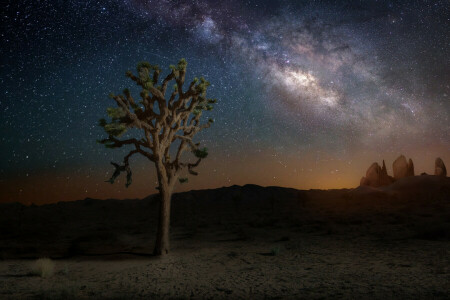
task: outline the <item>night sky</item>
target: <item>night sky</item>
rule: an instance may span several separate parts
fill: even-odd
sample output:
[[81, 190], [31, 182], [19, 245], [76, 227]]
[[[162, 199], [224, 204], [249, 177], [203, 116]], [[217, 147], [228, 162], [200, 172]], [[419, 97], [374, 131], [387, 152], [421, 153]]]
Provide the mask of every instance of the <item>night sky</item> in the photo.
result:
[[207, 96], [220, 99], [214, 110], [206, 115], [215, 119], [214, 125], [195, 138], [210, 150], [198, 171], [200, 175], [177, 187], [177, 191], [246, 184], [273, 185], [303, 189], [316, 188], [355, 188], [371, 163], [385, 159], [392, 176], [392, 161], [401, 153], [414, 161], [416, 173], [434, 173], [434, 159], [439, 156], [450, 166], [450, 5], [448, 1], [348, 1], [223, 1], [198, 0], [22, 1], [2, 2], [1, 28], [0, 93], [1, 129], [0, 202], [43, 203], [91, 198], [140, 198], [156, 192], [155, 170], [151, 162], [143, 158], [132, 158], [133, 184], [125, 189], [123, 176], [113, 185], [104, 182], [113, 172], [110, 161], [121, 161], [127, 149], [106, 149], [95, 141], [106, 137], [97, 120], [105, 116], [106, 107], [116, 105], [108, 96], [109, 92], [118, 93], [129, 87], [137, 99], [139, 90], [124, 72], [135, 69], [137, 62], [145, 60], [162, 67], [168, 73], [168, 66], [186, 57], [188, 80], [202, 75], [211, 82]]

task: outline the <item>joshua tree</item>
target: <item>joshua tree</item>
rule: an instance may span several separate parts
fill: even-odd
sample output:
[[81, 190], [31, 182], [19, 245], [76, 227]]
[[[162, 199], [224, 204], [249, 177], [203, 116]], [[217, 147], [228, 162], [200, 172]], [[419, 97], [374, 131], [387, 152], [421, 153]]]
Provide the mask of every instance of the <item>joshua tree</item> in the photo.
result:
[[[206, 93], [209, 83], [203, 77], [199, 79], [195, 78], [184, 93], [183, 88], [187, 63], [185, 59], [181, 59], [176, 66], [170, 65], [171, 72], [159, 83], [161, 69], [157, 66], [144, 61], [137, 65], [137, 77], [130, 71], [126, 71], [126, 76], [132, 79], [142, 90], [140, 94], [141, 101], [136, 102], [128, 89], [123, 90], [123, 95], [110, 94], [111, 98], [115, 100], [117, 107], [107, 109], [107, 113], [110, 118], [109, 122], [105, 119], [100, 119], [100, 124], [109, 136], [99, 142], [109, 148], [119, 148], [126, 145], [130, 145], [134, 148], [124, 157], [122, 165], [112, 162], [116, 170], [108, 182], [113, 183], [122, 172], [126, 172], [127, 176], [126, 186], [131, 185], [132, 175], [128, 160], [135, 154], [141, 154], [155, 164], [159, 187], [160, 200], [159, 219], [154, 254], [159, 255], [167, 254], [169, 250], [169, 236], [171, 195], [176, 182], [187, 182], [187, 178], [180, 177], [183, 171], [197, 176], [195, 169], [208, 154], [207, 148], [200, 148], [198, 143], [193, 143], [193, 137], [203, 129], [210, 127], [213, 120], [211, 119], [204, 123], [200, 122], [202, 112], [212, 110], [214, 104], [218, 100], [206, 98]], [[141, 139], [131, 138], [119, 139], [127, 130], [132, 128], [138, 129]], [[193, 162], [182, 162], [182, 153], [189, 149], [196, 158]], [[168, 86], [173, 80], [175, 83], [168, 99], [165, 98]]]

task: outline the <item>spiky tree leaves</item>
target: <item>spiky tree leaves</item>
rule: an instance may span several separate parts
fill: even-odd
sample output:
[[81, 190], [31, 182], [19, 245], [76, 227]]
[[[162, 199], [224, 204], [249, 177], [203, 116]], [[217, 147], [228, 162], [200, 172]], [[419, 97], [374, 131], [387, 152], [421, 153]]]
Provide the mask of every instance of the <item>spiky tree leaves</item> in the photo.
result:
[[179, 182], [182, 183], [187, 183], [188, 182], [188, 178], [184, 177], [185, 178], [179, 178]]
[[206, 146], [205, 148], [199, 149], [195, 149], [193, 152], [196, 157], [202, 159], [207, 157], [208, 153]]
[[[169, 244], [170, 201], [173, 188], [176, 182], [185, 183], [189, 179], [178, 177], [185, 171], [192, 175], [197, 175], [195, 169], [208, 154], [207, 148], [202, 148], [192, 140], [197, 133], [213, 124], [211, 117], [207, 122], [201, 123], [202, 112], [211, 110], [218, 99], [207, 99], [206, 93], [210, 83], [202, 77], [193, 79], [183, 92], [187, 63], [185, 59], [181, 59], [177, 65], [171, 65], [169, 74], [160, 82], [160, 76], [162, 71], [157, 65], [153, 65], [148, 62], [140, 62], [137, 66], [137, 76], [131, 71], [127, 71], [125, 75], [135, 82], [141, 89], [139, 102], [135, 101], [129, 89], [124, 89], [122, 95], [109, 94], [109, 96], [116, 101], [117, 107], [106, 109], [109, 120], [101, 119], [98, 124], [103, 127], [109, 138], [97, 141], [108, 148], [120, 148], [129, 144], [134, 148], [124, 158], [122, 164], [112, 163], [116, 169], [108, 182], [114, 183], [115, 179], [123, 172], [127, 174], [127, 181], [126, 186], [130, 186], [132, 175], [129, 160], [135, 154], [143, 155], [155, 164], [159, 184], [158, 189], [161, 197], [158, 230], [154, 253], [159, 255], [168, 253]], [[118, 139], [132, 128], [138, 129], [142, 135], [141, 139], [131, 138], [122, 140]], [[194, 162], [183, 161], [182, 156], [188, 149], [196, 159]], [[173, 88], [168, 90], [170, 82], [174, 83]]]

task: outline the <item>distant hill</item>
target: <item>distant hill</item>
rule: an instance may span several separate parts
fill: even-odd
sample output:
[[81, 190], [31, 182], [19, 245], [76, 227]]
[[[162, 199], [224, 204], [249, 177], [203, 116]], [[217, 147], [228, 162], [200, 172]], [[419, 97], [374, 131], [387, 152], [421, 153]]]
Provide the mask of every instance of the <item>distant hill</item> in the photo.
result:
[[[361, 225], [356, 230], [363, 235], [381, 235], [394, 238], [425, 238], [448, 239], [450, 235], [450, 178], [425, 175], [401, 179], [389, 186], [381, 188], [359, 187], [355, 189], [329, 190], [301, 190], [277, 187], [263, 187], [255, 185], [234, 186], [177, 193], [173, 195], [171, 231], [174, 244], [184, 239], [195, 241], [201, 241], [221, 230], [232, 233], [237, 238], [252, 238], [251, 234], [240, 232], [268, 228], [279, 228], [288, 232], [295, 229], [305, 233], [313, 232], [339, 232], [350, 234], [354, 228], [350, 225]], [[158, 201], [158, 195], [151, 195], [143, 199], [118, 200], [114, 199], [102, 200], [90, 199], [37, 206], [30, 206], [14, 203], [0, 204], [0, 258], [49, 256], [56, 257], [123, 252], [150, 253], [156, 228]]]

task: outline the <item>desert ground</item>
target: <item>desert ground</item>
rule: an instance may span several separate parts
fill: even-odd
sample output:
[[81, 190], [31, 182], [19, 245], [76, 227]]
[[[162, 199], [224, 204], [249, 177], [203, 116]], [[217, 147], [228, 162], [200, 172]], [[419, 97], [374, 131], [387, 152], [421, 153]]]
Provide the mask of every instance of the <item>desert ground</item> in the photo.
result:
[[[251, 185], [226, 187], [212, 190], [192, 191], [173, 195], [171, 241], [172, 252], [164, 258], [151, 256], [156, 228], [157, 195], [138, 200], [96, 200], [92, 199], [39, 206], [25, 206], [17, 203], [0, 205], [0, 299], [308, 299], [450, 299], [450, 178], [426, 175], [404, 178], [389, 186], [378, 188], [363, 187], [341, 190], [301, 190]], [[48, 277], [36, 276], [31, 270], [36, 258], [49, 257], [55, 264], [53, 276]]]

